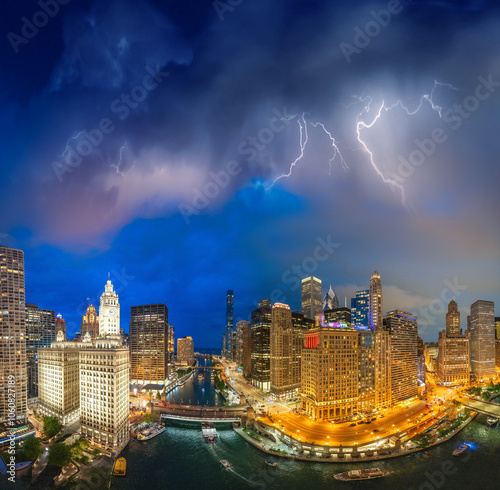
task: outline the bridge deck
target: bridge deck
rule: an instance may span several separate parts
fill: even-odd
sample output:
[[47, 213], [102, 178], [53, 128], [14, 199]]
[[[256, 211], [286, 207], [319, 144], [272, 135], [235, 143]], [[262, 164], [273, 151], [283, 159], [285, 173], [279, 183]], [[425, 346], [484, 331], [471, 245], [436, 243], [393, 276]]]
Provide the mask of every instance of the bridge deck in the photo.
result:
[[494, 403], [476, 400], [468, 398], [463, 398], [459, 401], [461, 401], [465, 407], [470, 409], [493, 417], [500, 418], [500, 405]]

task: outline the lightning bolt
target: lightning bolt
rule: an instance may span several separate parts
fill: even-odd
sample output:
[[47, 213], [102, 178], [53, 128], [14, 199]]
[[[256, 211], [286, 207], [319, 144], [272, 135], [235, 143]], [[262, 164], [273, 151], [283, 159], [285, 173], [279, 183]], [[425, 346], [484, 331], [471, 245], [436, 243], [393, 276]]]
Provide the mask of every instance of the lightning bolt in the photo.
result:
[[130, 150], [127, 143], [126, 143], [120, 147], [119, 154], [119, 161], [115, 164], [111, 164], [111, 168], [115, 168], [117, 174], [124, 176], [135, 168], [136, 164], [140, 162], [136, 161], [135, 159], [131, 167], [125, 172], [121, 171], [120, 167], [123, 161], [123, 154], [125, 150]]
[[[414, 116], [422, 109], [425, 103], [429, 104], [432, 110], [436, 111], [441, 119], [442, 118], [444, 107], [436, 103], [434, 99], [435, 90], [439, 87], [445, 87], [451, 90], [459, 90], [452, 85], [435, 80], [431, 90], [421, 96], [415, 109], [409, 109], [400, 99], [391, 105], [387, 105], [383, 99], [375, 114], [367, 123], [366, 118], [372, 114], [373, 99], [368, 96], [352, 96], [356, 100], [348, 104], [341, 104], [347, 108], [359, 103], [365, 104], [363, 108], [355, 118], [355, 135], [360, 148], [349, 148], [353, 150], [360, 150], [367, 154], [370, 165], [383, 182], [400, 191], [402, 204], [407, 208], [404, 186], [400, 181], [387, 177], [376, 163], [374, 153], [362, 137], [362, 132], [374, 127], [384, 114], [398, 108], [402, 110], [409, 116]], [[308, 143], [307, 121], [304, 114], [293, 116], [286, 120], [296, 119], [299, 126], [299, 136], [300, 154], [290, 165], [288, 172], [277, 177], [268, 188], [270, 189], [280, 180], [291, 176], [293, 169], [303, 157]], [[322, 122], [308, 122], [315, 128], [320, 127], [331, 141], [334, 152], [329, 161], [330, 170], [331, 174], [333, 160], [338, 156], [345, 171], [349, 168], [332, 133], [328, 131]]]
[[68, 151], [69, 152], [71, 150], [70, 143], [71, 140], [76, 140], [83, 134], [83, 130], [82, 130], [75, 135], [70, 137], [67, 141], [65, 148], [62, 153], [63, 154], [58, 155], [58, 157], [64, 159]]

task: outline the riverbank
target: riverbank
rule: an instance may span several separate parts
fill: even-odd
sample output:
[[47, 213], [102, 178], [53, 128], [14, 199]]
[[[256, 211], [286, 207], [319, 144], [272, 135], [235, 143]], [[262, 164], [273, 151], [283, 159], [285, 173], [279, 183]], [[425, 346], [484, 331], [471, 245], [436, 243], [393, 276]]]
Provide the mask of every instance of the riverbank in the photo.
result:
[[[468, 419], [453, 432], [429, 445], [421, 448], [391, 450], [390, 454], [382, 454], [367, 456], [362, 456], [360, 451], [355, 458], [352, 455], [353, 447], [344, 447], [340, 453], [328, 454], [329, 457], [323, 457], [311, 456], [300, 454], [296, 449], [289, 449], [289, 446], [281, 442], [272, 442], [263, 437], [258, 440], [247, 433], [243, 428], [233, 427], [234, 431], [249, 443], [265, 453], [289, 459], [293, 459], [303, 461], [327, 463], [339, 463], [344, 464], [348, 463], [367, 462], [395, 458], [412, 454], [429, 449], [450, 440], [462, 430], [478, 415], [477, 412], [473, 412]], [[385, 447], [384, 453], [388, 451]], [[355, 451], [359, 451], [357, 447]]]

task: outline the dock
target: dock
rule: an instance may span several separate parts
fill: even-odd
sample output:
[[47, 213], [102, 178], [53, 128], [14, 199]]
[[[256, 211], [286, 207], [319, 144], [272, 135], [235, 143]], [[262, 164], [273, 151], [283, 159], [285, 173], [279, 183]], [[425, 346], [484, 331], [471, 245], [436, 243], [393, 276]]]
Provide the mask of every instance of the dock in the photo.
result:
[[204, 438], [206, 442], [211, 443], [215, 443], [217, 439], [218, 435], [214, 424], [210, 422], [202, 422], [201, 425], [203, 438]]

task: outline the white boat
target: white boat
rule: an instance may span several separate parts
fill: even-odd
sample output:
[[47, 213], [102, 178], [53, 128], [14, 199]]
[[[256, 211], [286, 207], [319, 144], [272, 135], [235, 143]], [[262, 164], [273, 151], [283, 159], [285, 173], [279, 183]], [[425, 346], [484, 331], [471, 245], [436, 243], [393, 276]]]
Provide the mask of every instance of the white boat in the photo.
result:
[[220, 460], [221, 465], [225, 468], [229, 468], [231, 465], [227, 460], [221, 459], [223, 460]]
[[463, 443], [457, 448], [453, 451], [452, 455], [454, 456], [458, 456], [462, 454], [467, 451], [470, 447], [470, 445], [465, 443]]
[[364, 480], [383, 477], [385, 475], [380, 468], [373, 468], [371, 469], [353, 470], [346, 472], [341, 473], [334, 475], [334, 478], [341, 481], [349, 481]]
[[137, 438], [140, 441], [144, 441], [149, 440], [165, 431], [166, 427], [164, 426], [158, 425], [154, 427], [147, 429], [138, 435]]
[[488, 417], [487, 419], [487, 423], [489, 426], [493, 426], [497, 424], [498, 420], [498, 418], [492, 417]]
[[265, 462], [268, 466], [275, 467], [277, 466], [277, 462], [275, 461], [271, 458], [270, 458], [265, 461]]

